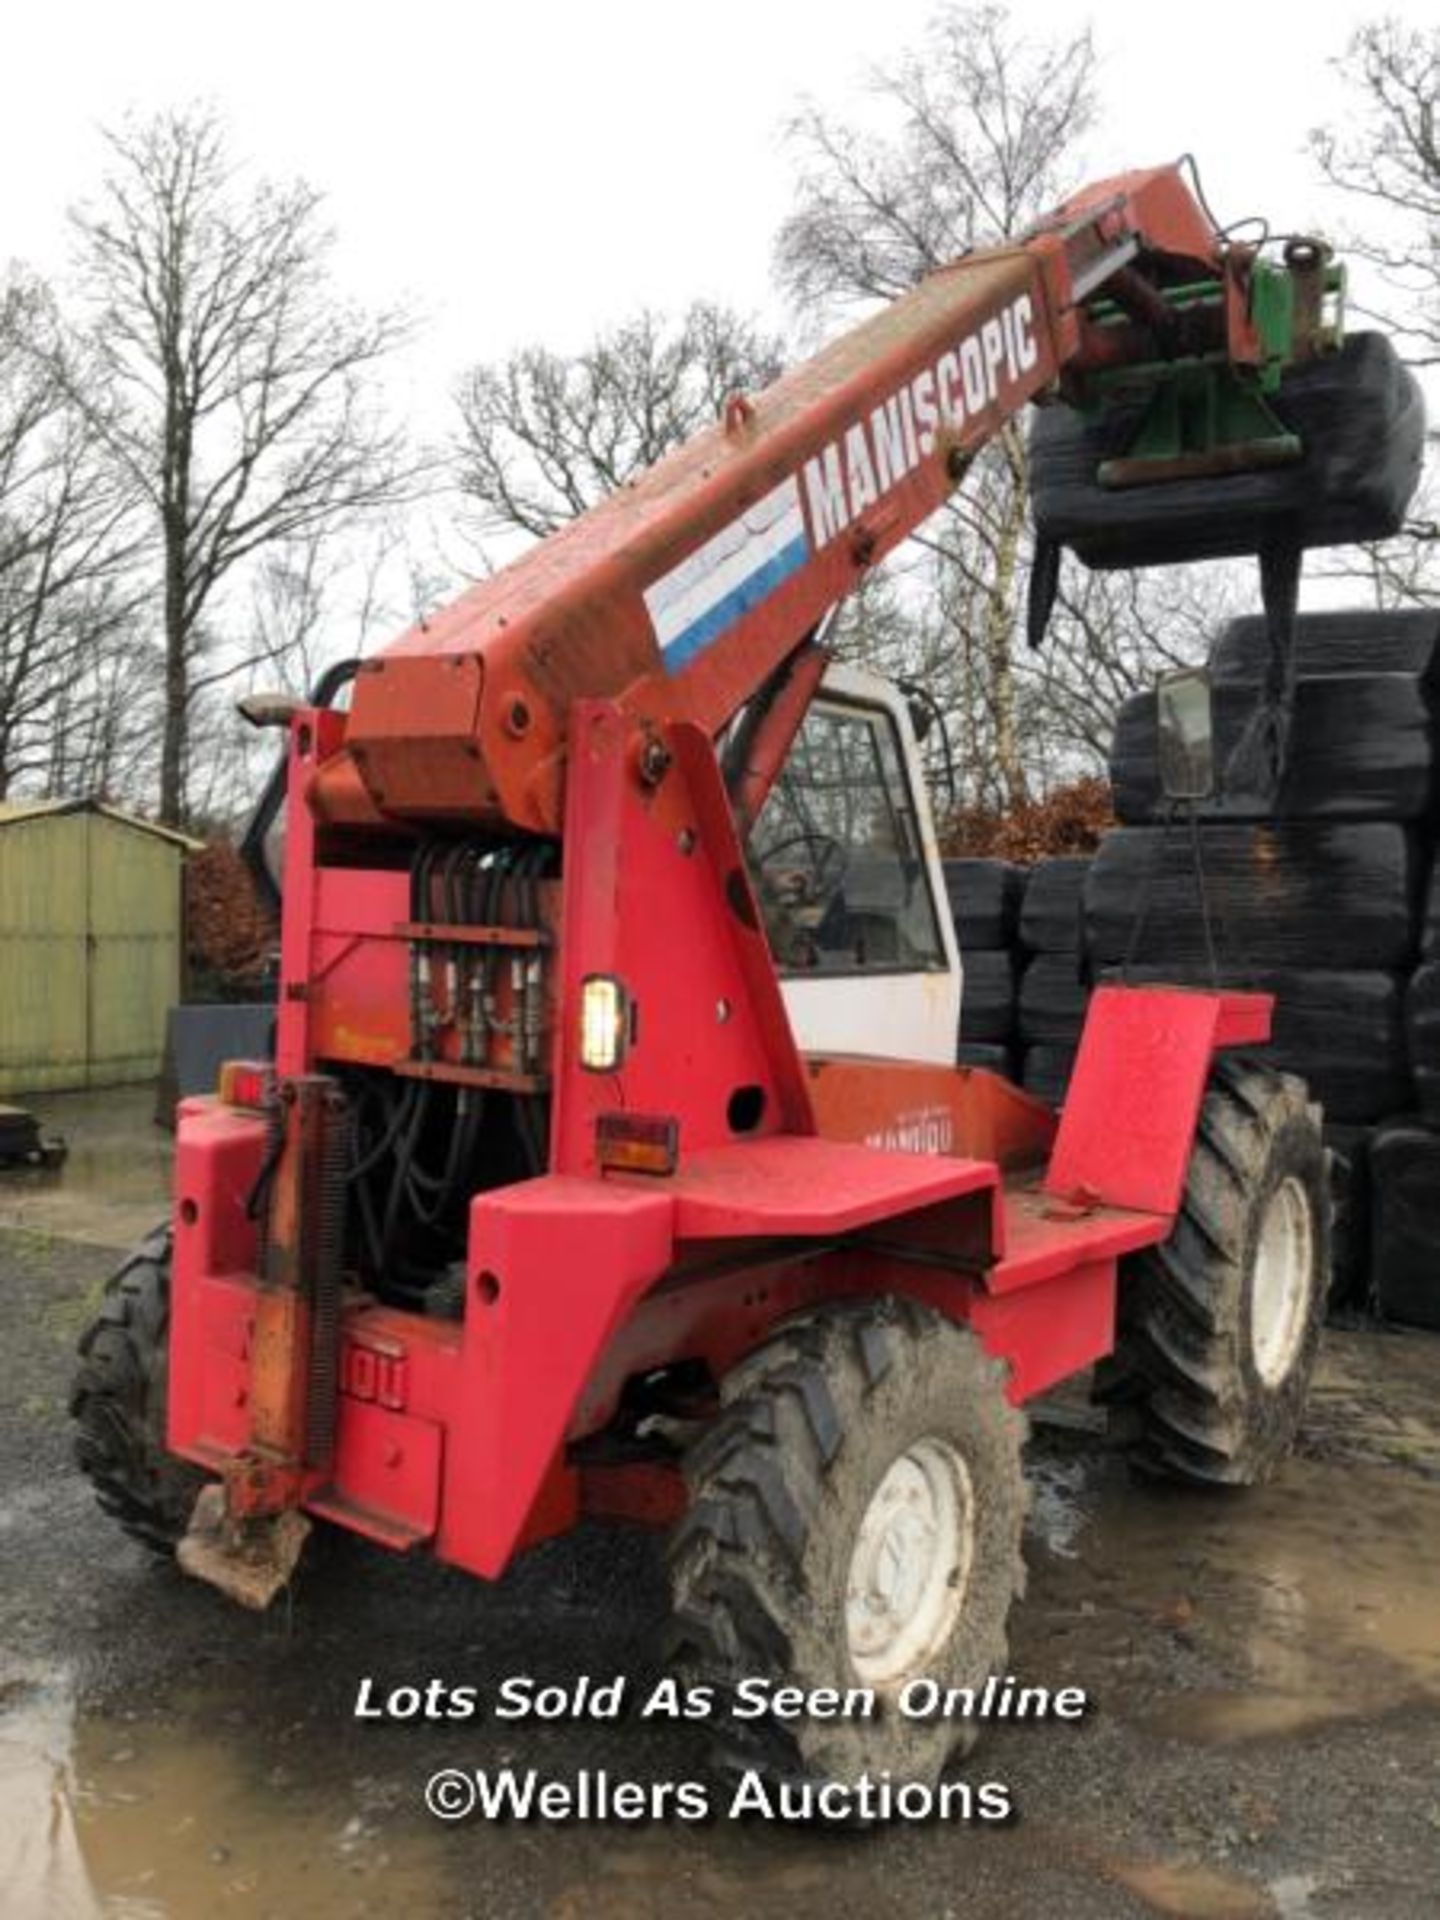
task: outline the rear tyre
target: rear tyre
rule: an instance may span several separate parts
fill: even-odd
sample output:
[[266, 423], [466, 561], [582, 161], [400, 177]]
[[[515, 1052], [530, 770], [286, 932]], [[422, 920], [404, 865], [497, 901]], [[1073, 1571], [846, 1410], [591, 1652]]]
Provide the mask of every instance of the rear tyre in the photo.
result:
[[1135, 1462], [1151, 1474], [1203, 1484], [1250, 1485], [1265, 1480], [1291, 1449], [1302, 1416], [1323, 1326], [1329, 1282], [1331, 1202], [1320, 1118], [1301, 1081], [1252, 1062], [1219, 1062], [1203, 1107], [1180, 1213], [1169, 1241], [1121, 1262], [1119, 1335], [1110, 1395], [1130, 1402], [1139, 1418]]
[[76, 1425], [75, 1457], [93, 1486], [100, 1506], [131, 1536], [156, 1553], [171, 1554], [187, 1525], [205, 1475], [165, 1451], [171, 1239], [168, 1227], [151, 1234], [107, 1283], [99, 1312], [79, 1341], [80, 1363], [73, 1386], [69, 1409]]
[[[934, 1782], [955, 1747], [973, 1744], [973, 1722], [904, 1718], [893, 1705], [908, 1680], [927, 1675], [945, 1687], [978, 1687], [1005, 1662], [1007, 1613], [1025, 1578], [1020, 1543], [1025, 1504], [1021, 1451], [1025, 1422], [1004, 1397], [1004, 1371], [968, 1332], [912, 1301], [890, 1299], [831, 1305], [781, 1326], [725, 1380], [723, 1411], [686, 1460], [691, 1505], [672, 1536], [673, 1658], [687, 1679], [716, 1689], [717, 1761], [728, 1770], [755, 1768], [773, 1780], [852, 1781], [887, 1770], [896, 1781]], [[811, 1688], [874, 1688], [874, 1718], [734, 1720], [728, 1709], [737, 1682], [750, 1678]]]

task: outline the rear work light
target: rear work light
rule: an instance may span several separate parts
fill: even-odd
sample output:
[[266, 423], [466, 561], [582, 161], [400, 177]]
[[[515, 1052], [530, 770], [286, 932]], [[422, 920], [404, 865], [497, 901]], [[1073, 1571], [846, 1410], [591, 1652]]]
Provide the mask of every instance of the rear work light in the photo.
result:
[[580, 1027], [580, 1063], [585, 1069], [594, 1072], [612, 1072], [619, 1066], [624, 1057], [628, 1019], [628, 1002], [623, 984], [612, 975], [590, 975], [581, 984]]
[[221, 1064], [217, 1085], [218, 1098], [224, 1103], [236, 1107], [261, 1111], [267, 1106], [273, 1081], [273, 1068], [270, 1063], [241, 1060], [232, 1060]]

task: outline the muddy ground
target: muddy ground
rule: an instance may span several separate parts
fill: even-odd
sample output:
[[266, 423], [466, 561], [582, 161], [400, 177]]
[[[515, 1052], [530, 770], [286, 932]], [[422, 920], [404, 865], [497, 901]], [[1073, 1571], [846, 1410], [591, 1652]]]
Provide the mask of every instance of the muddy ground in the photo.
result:
[[64, 1412], [72, 1345], [113, 1257], [108, 1241], [160, 1213], [166, 1150], [150, 1134], [142, 1102], [53, 1103], [81, 1149], [59, 1184], [6, 1180], [0, 1201], [0, 1584], [0, 1915], [9, 1920], [330, 1916], [751, 1914], [1061, 1916], [1415, 1920], [1440, 1910], [1440, 1338], [1369, 1331], [1333, 1334], [1300, 1454], [1275, 1487], [1230, 1500], [1138, 1488], [1102, 1437], [1045, 1427], [1034, 1440], [1029, 1594], [1014, 1623], [1011, 1670], [1028, 1685], [1083, 1685], [1096, 1703], [1082, 1727], [1000, 1726], [971, 1764], [972, 1778], [1007, 1782], [1020, 1813], [1007, 1827], [903, 1826], [867, 1839], [749, 1826], [438, 1825], [422, 1810], [422, 1784], [435, 1767], [522, 1764], [565, 1778], [583, 1767], [650, 1781], [702, 1773], [696, 1731], [640, 1721], [552, 1726], [359, 1726], [351, 1715], [359, 1680], [494, 1684], [508, 1674], [654, 1677], [665, 1590], [653, 1545], [597, 1531], [543, 1550], [493, 1589], [347, 1540], [314, 1542], [291, 1599], [263, 1618], [241, 1614], [114, 1533], [71, 1464]]

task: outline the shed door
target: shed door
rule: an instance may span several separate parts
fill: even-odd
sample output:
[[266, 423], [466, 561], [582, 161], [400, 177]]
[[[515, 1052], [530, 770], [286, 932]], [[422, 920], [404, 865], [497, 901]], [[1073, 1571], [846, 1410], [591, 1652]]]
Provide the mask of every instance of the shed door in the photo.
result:
[[74, 816], [40, 816], [7, 824], [0, 831], [0, 1098], [23, 1092], [79, 1088], [87, 1084], [88, 1004], [88, 895], [85, 823]]
[[167, 1009], [178, 999], [181, 907], [178, 862], [173, 847], [154, 836], [144, 835], [99, 815], [89, 818], [89, 1084], [96, 1086], [142, 1080], [157, 1073], [163, 1051]]

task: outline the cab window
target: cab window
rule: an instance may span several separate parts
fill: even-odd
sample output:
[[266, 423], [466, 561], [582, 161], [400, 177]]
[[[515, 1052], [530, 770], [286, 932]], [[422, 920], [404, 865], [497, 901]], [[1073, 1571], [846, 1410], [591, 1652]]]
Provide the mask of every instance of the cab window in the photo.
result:
[[899, 738], [890, 714], [821, 700], [812, 706], [752, 832], [748, 854], [773, 954], [782, 971], [797, 975], [944, 969], [946, 960], [929, 885], [920, 831], [907, 783]]

